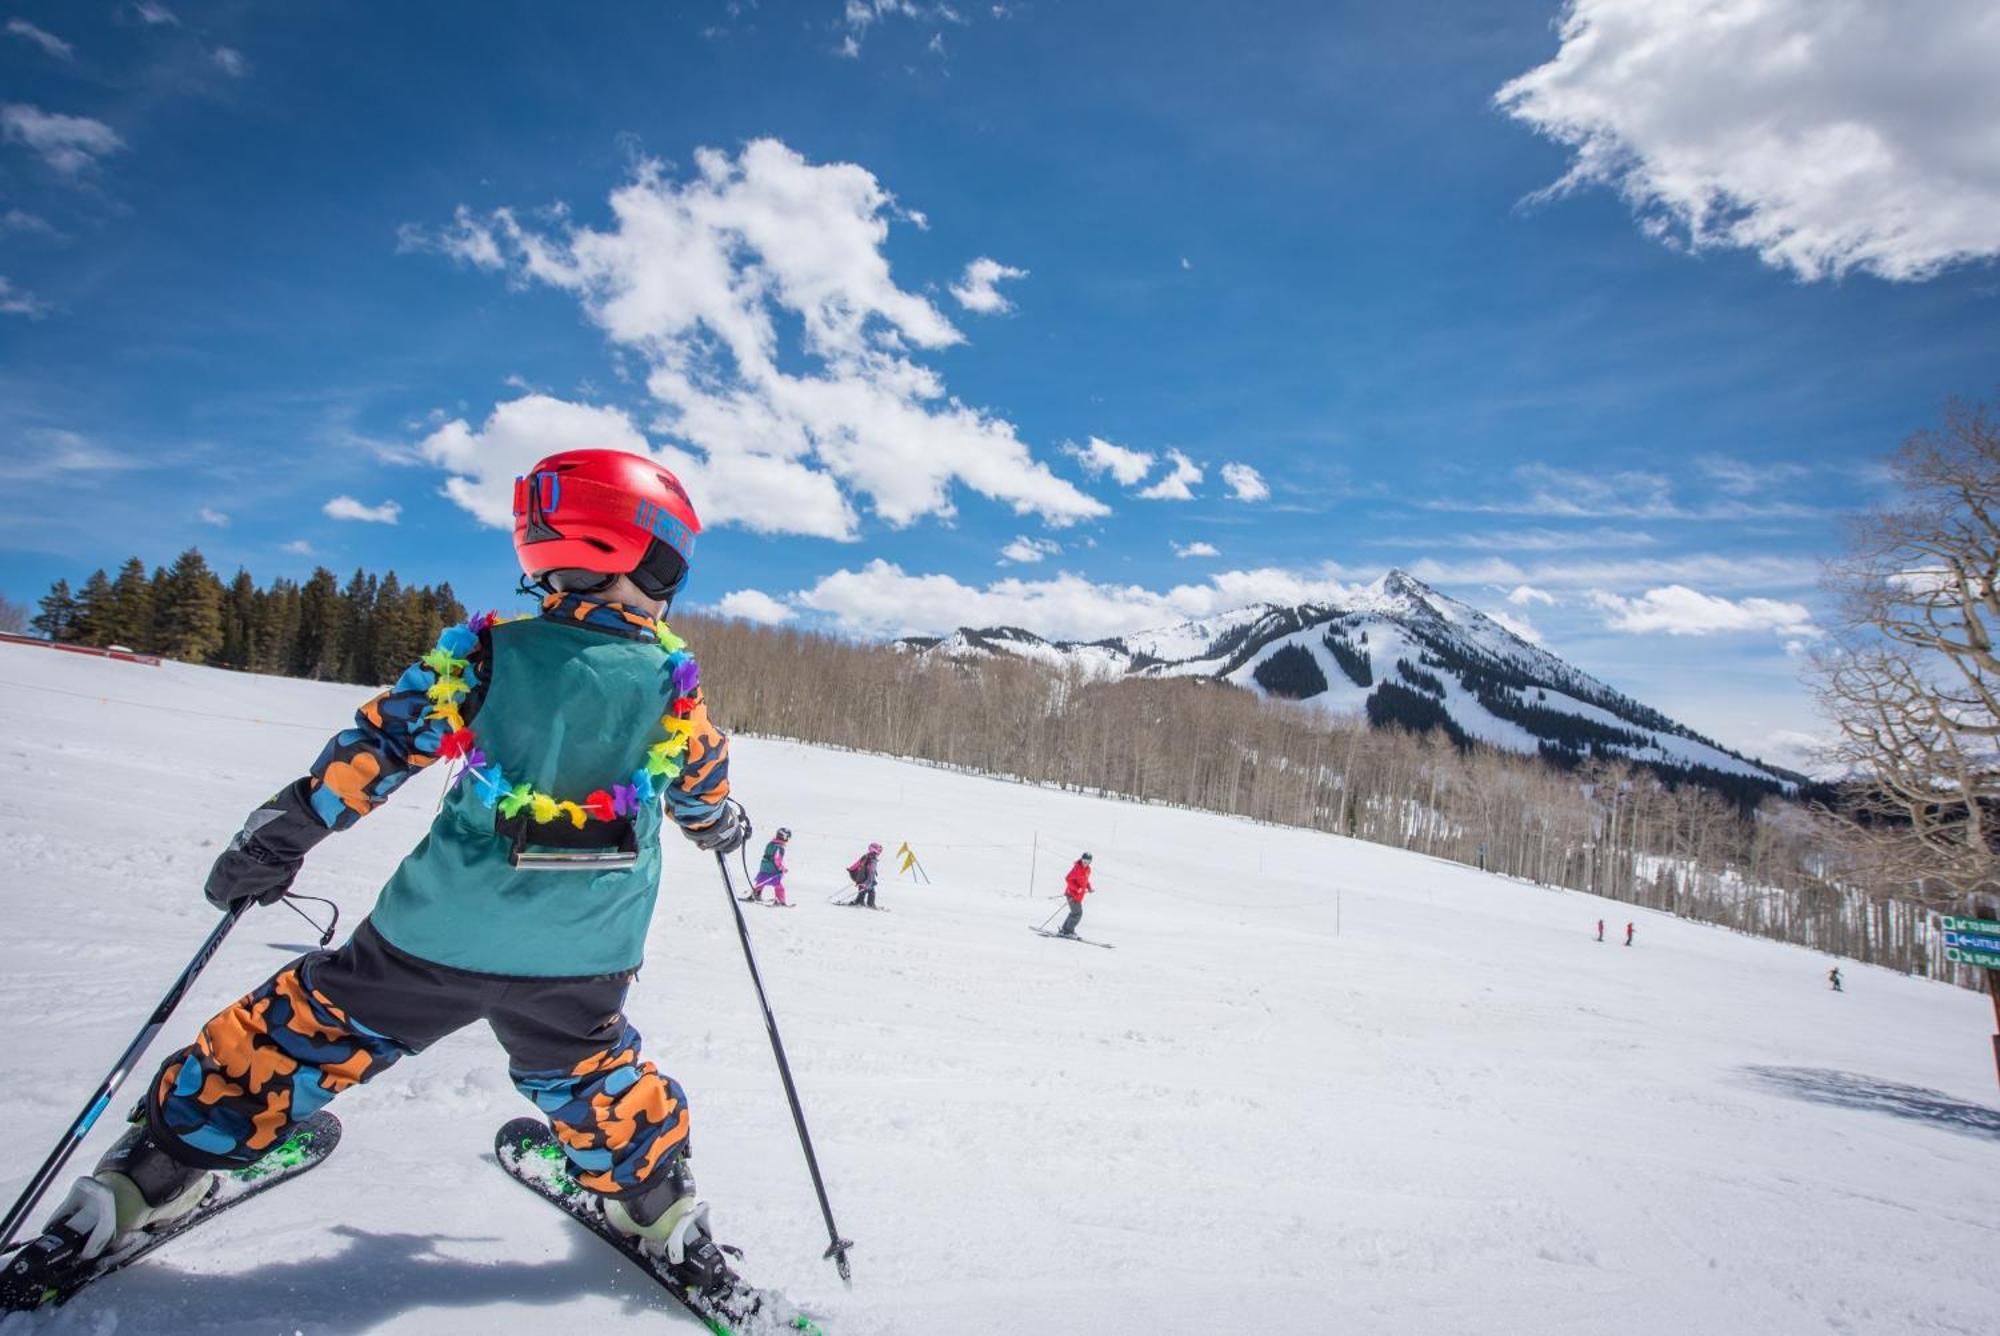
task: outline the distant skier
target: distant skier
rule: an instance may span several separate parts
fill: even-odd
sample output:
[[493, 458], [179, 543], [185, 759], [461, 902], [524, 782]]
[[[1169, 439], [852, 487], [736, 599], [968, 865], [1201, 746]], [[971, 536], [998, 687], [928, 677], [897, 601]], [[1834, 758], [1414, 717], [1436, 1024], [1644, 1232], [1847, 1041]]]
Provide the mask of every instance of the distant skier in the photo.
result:
[[1628, 921], [1624, 945], [1630, 947], [1633, 943], [1635, 925]]
[[884, 847], [879, 843], [871, 843], [866, 853], [846, 870], [856, 889], [853, 898], [846, 903], [850, 905], [876, 908], [876, 896], [879, 861]]
[[1832, 992], [1844, 992], [1840, 970], [1835, 966], [1829, 970], [1828, 977]]
[[758, 872], [752, 883], [750, 899], [761, 903], [763, 891], [768, 888], [773, 892], [774, 902], [777, 906], [787, 906], [786, 891], [782, 880], [786, 870], [784, 855], [791, 833], [788, 828], [780, 828], [764, 850]]
[[1601, 943], [1604, 939], [1605, 929], [1605, 924], [1604, 920], [1600, 918], [1597, 922], [1597, 933], [1596, 940]]
[[1068, 915], [1058, 935], [1073, 938], [1083, 913], [1084, 897], [1093, 890], [1090, 880], [1092, 865], [1092, 855], [1085, 851], [1065, 876], [1065, 894], [1069, 902]]
[[[454, 628], [330, 740], [308, 773], [263, 802], [215, 860], [204, 889], [211, 905], [236, 911], [284, 900], [312, 848], [377, 809], [409, 778], [440, 760], [461, 768], [425, 838], [395, 869], [368, 916], [338, 950], [307, 952], [209, 1020], [192, 1043], [171, 1051], [148, 1083], [128, 1129], [55, 1213], [93, 1257], [140, 1229], [158, 1229], [197, 1208], [221, 1171], [254, 1165], [326, 1102], [477, 1021], [487, 1021], [507, 1054], [512, 1083], [558, 1130], [576, 1184], [596, 1196], [611, 1228], [642, 1241], [690, 1292], [747, 1312], [756, 1305], [710, 1233], [688, 1164], [688, 1095], [649, 1060], [623, 1006], [643, 958], [660, 882], [662, 816], [706, 852], [731, 853], [750, 837], [750, 821], [730, 793], [727, 738], [710, 722], [694, 659], [660, 619], [684, 584], [699, 522], [682, 486], [651, 457], [586, 448], [551, 454], [515, 484], [513, 543], [525, 582], [541, 595], [539, 615], [503, 621], [486, 615]], [[410, 1121], [413, 1134], [462, 1118], [468, 1109], [432, 1106]]]

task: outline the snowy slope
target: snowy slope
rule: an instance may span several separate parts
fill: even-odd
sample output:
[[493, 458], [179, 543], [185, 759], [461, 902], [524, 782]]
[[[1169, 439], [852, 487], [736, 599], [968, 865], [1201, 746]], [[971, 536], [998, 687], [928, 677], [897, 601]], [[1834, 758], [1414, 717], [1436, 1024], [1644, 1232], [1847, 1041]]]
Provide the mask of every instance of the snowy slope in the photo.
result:
[[[737, 752], [738, 789], [762, 825], [793, 826], [796, 910], [749, 912], [844, 1231], [858, 1241], [851, 1295], [818, 1258], [824, 1241], [712, 864], [677, 846], [632, 1012], [650, 1048], [691, 1090], [702, 1184], [759, 1276], [822, 1308], [838, 1334], [1257, 1332], [1395, 1333], [1991, 1332], [1999, 1310], [2000, 1146], [1986, 998], [1853, 965], [1845, 996], [1826, 991], [1824, 957], [1640, 912], [1635, 950], [1590, 939], [1599, 916], [1618, 934], [1631, 909], [1340, 838], [1026, 788], [893, 761], [750, 739]], [[243, 811], [302, 768], [362, 692], [169, 665], [153, 669], [0, 645], [0, 965], [0, 1024], [6, 1028], [0, 1191], [10, 1198], [212, 921], [198, 882]], [[485, 1163], [493, 1128], [525, 1109], [485, 1032], [462, 1032], [337, 1102], [349, 1140], [315, 1177], [219, 1221], [55, 1315], [0, 1326], [27, 1333], [430, 1333], [690, 1331], [609, 1254]], [[354, 919], [428, 818], [442, 775], [431, 774], [314, 856], [302, 889], [335, 896]], [[309, 941], [289, 912], [255, 910], [208, 970], [172, 1040]], [[885, 883], [886, 915], [829, 907], [841, 868], [869, 838], [913, 842], [935, 884]], [[1106, 952], [1033, 937], [1071, 856], [1089, 847], [1099, 872], [1084, 931], [1118, 943]]]
[[[1641, 761], [1704, 768], [1789, 789], [1799, 778], [1732, 753], [1523, 639], [1491, 618], [1398, 569], [1336, 604], [1254, 605], [1216, 616], [1100, 642], [1052, 642], [1020, 628], [962, 629], [947, 637], [901, 641], [908, 648], [965, 659], [1012, 655], [1055, 666], [1074, 665], [1090, 676], [1196, 676], [1222, 679], [1262, 694], [1272, 694], [1257, 672], [1274, 656], [1297, 650], [1313, 658], [1326, 682], [1324, 690], [1288, 693], [1330, 712], [1356, 713], [1385, 681], [1411, 685], [1398, 675], [1399, 662], [1440, 680], [1444, 691], [1434, 697], [1466, 735], [1499, 747], [1530, 753], [1552, 738], [1490, 708], [1495, 695], [1588, 725], [1605, 725], [1632, 738], [1610, 742], [1607, 750]], [[1370, 662], [1373, 680], [1363, 687], [1342, 670], [1327, 646], [1335, 635]], [[1477, 685], [1482, 677], [1501, 685], [1482, 696]]]

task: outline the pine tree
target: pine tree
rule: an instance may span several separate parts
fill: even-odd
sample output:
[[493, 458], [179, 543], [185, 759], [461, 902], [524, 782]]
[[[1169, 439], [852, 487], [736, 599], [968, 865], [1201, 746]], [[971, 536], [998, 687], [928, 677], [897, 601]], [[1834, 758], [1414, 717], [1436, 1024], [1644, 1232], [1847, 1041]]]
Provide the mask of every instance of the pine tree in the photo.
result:
[[113, 595], [111, 582], [105, 571], [99, 567], [88, 579], [77, 597], [76, 613], [70, 637], [72, 643], [101, 647], [108, 642], [103, 631], [112, 613]]
[[166, 574], [156, 605], [154, 635], [158, 653], [187, 662], [205, 662], [221, 648], [224, 636], [223, 615], [223, 589], [197, 548], [189, 548], [178, 557], [171, 571]]
[[224, 633], [219, 658], [223, 666], [241, 670], [252, 670], [256, 656], [255, 647], [259, 594], [252, 576], [240, 567], [223, 600]]
[[376, 631], [377, 587], [375, 578], [357, 567], [340, 597], [343, 643], [343, 657], [338, 675], [341, 681], [362, 682], [371, 680], [369, 673]]
[[58, 579], [38, 604], [38, 611], [31, 624], [33, 628], [54, 642], [65, 643], [73, 638], [77, 626], [79, 611], [78, 600], [72, 595], [67, 579]]
[[165, 567], [155, 565], [149, 579], [148, 617], [142, 637], [133, 643], [135, 648], [148, 653], [159, 653], [159, 612], [166, 599], [168, 580], [168, 572]]
[[376, 607], [374, 656], [369, 666], [366, 680], [373, 682], [391, 682], [423, 651], [418, 642], [421, 628], [411, 594], [404, 591], [393, 569], [384, 576], [379, 587]]
[[291, 675], [326, 680], [337, 675], [344, 650], [341, 601], [336, 576], [325, 567], [318, 567], [300, 591], [298, 628], [291, 661]]
[[152, 585], [142, 561], [135, 556], [125, 561], [110, 588], [106, 616], [96, 627], [97, 643], [104, 645], [121, 645], [129, 649], [142, 650], [148, 648], [152, 638], [153, 604]]

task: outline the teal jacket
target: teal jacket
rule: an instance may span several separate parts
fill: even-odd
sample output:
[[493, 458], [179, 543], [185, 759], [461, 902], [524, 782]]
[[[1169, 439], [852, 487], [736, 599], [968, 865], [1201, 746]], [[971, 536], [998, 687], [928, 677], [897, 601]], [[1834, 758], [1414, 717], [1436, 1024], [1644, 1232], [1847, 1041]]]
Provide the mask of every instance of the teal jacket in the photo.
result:
[[[728, 791], [728, 741], [710, 722], [698, 687], [678, 687], [649, 620], [619, 606], [564, 595], [546, 600], [541, 617], [493, 625], [483, 619], [445, 634], [467, 663], [461, 713], [486, 758], [512, 779], [575, 801], [629, 777], [661, 735], [660, 720], [678, 694], [697, 700], [684, 770], [663, 792], [667, 813], [684, 829], [699, 830], [715, 821]], [[505, 977], [564, 978], [631, 972], [642, 960], [661, 870], [661, 804], [643, 803], [633, 820], [639, 858], [629, 869], [523, 870], [509, 865], [509, 841], [495, 831], [495, 815], [468, 781], [450, 788], [429, 833], [388, 880], [370, 917], [382, 937], [405, 954], [452, 968]], [[408, 775], [436, 760], [445, 730], [429, 713], [436, 673], [420, 664], [358, 712], [355, 726], [332, 739], [309, 778], [313, 811], [329, 828], [343, 829], [385, 799]]]

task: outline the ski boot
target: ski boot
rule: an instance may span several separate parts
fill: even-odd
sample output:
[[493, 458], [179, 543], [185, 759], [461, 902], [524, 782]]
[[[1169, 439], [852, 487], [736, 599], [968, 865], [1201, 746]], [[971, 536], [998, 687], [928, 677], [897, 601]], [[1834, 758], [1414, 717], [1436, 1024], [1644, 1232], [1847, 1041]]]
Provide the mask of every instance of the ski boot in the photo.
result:
[[201, 1205], [216, 1181], [216, 1172], [175, 1161], [154, 1139], [144, 1122], [131, 1126], [100, 1160], [92, 1175], [78, 1180], [50, 1220], [49, 1231], [64, 1228], [80, 1238], [78, 1257], [91, 1260], [105, 1252], [118, 1237], [168, 1224]]
[[684, 1156], [677, 1158], [640, 1193], [630, 1199], [605, 1199], [602, 1206], [607, 1220], [618, 1232], [641, 1240], [645, 1252], [659, 1260], [661, 1270], [712, 1306], [740, 1321], [756, 1313], [762, 1299], [760, 1293], [747, 1287], [730, 1262], [741, 1251], [716, 1243], [709, 1225], [710, 1204], [698, 1198], [691, 1168]]

